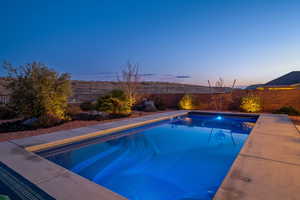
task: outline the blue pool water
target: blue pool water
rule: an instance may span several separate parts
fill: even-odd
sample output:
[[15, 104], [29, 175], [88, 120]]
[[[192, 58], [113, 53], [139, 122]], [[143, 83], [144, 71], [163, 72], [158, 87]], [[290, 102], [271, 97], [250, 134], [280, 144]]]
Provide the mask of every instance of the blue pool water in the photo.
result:
[[256, 119], [255, 117], [244, 117], [188, 114], [188, 115], [120, 132], [104, 137], [70, 145], [49, 151], [40, 152], [41, 155], [54, 162], [68, 169], [129, 199], [136, 200], [199, 200], [212, 199], [214, 195], [244, 143]]

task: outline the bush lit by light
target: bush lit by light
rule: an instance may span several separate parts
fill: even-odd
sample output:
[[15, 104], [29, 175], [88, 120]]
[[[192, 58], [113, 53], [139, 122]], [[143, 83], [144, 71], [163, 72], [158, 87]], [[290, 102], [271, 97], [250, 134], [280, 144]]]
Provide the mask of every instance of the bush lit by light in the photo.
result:
[[71, 86], [70, 75], [65, 73], [61, 74], [49, 68], [44, 64], [37, 62], [33, 62], [16, 68], [7, 62], [5, 65], [11, 80], [7, 86], [7, 88], [10, 92], [10, 105], [14, 110], [25, 118], [38, 118], [39, 124], [43, 126], [52, 126], [64, 120], [69, 120], [70, 118], [66, 113], [68, 105], [68, 99], [71, 94]]
[[191, 95], [185, 94], [180, 101], [178, 106], [179, 106], [180, 109], [189, 110], [193, 109], [194, 107], [193, 103], [193, 99]]
[[115, 115], [128, 115], [132, 112], [131, 111], [130, 103], [124, 91], [122, 90], [114, 89], [116, 90], [113, 90], [104, 96], [100, 97], [97, 101], [96, 109], [100, 111]]
[[259, 96], [253, 95], [246, 95], [248, 96], [244, 96], [241, 101], [241, 106], [240, 104], [241, 109], [247, 112], [258, 112], [262, 110], [261, 100]]

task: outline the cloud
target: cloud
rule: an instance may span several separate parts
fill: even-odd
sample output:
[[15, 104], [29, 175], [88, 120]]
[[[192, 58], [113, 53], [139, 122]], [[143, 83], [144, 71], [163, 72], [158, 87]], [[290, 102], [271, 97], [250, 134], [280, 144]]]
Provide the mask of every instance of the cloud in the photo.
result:
[[140, 74], [141, 76], [146, 77], [152, 77], [156, 75], [157, 74], [151, 73], [148, 73], [144, 74]]
[[181, 75], [179, 76], [175, 76], [175, 78], [180, 79], [192, 78], [190, 77], [192, 76], [185, 75]]

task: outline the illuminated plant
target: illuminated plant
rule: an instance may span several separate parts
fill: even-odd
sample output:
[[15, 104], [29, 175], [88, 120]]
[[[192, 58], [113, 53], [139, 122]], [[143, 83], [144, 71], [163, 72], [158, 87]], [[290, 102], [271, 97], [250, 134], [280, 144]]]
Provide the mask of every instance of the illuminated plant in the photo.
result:
[[252, 94], [242, 97], [240, 108], [245, 111], [248, 112], [258, 112], [262, 110], [261, 99], [259, 98], [261, 97]]
[[130, 108], [132, 108], [136, 103], [138, 99], [138, 89], [140, 82], [141, 77], [139, 73], [139, 65], [137, 64], [132, 64], [129, 60], [125, 67], [121, 72], [121, 76], [116, 77], [119, 81], [122, 92], [123, 91], [127, 98]]
[[39, 124], [46, 126], [52, 125], [68, 118], [66, 111], [68, 104], [68, 99], [71, 94], [70, 75], [65, 73], [60, 74], [41, 63], [34, 62], [16, 68], [9, 63], [4, 63], [4, 68], [8, 71], [9, 83], [7, 86], [10, 92], [10, 106], [25, 118], [30, 118], [34, 117], [39, 119]]
[[99, 98], [97, 101], [97, 110], [101, 111], [106, 112], [113, 115], [127, 115], [131, 113], [130, 101], [128, 99], [127, 95], [121, 90], [114, 90], [104, 96]]
[[189, 110], [194, 108], [193, 103], [193, 97], [191, 95], [187, 94], [185, 94], [179, 102], [178, 106], [179, 106], [180, 109]]

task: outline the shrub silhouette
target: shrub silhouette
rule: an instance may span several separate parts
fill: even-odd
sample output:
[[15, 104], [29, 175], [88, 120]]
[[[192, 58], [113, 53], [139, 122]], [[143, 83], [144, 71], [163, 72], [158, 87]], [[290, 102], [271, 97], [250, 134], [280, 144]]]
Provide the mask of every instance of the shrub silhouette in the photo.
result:
[[298, 110], [291, 106], [284, 106], [279, 109], [274, 111], [273, 113], [276, 114], [281, 114], [296, 115], [300, 115], [300, 112]]

